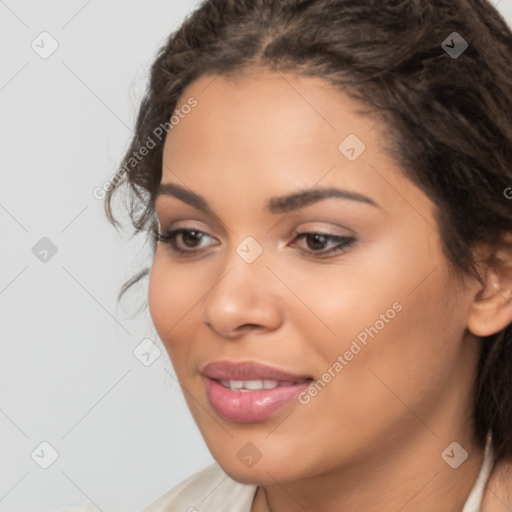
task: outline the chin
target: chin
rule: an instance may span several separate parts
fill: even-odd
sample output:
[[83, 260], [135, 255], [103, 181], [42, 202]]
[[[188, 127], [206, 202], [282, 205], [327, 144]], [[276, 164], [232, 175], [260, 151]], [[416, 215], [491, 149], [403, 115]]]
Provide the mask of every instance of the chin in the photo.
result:
[[305, 476], [301, 474], [301, 470], [297, 471], [298, 468], [294, 467], [293, 463], [280, 460], [276, 460], [267, 458], [266, 461], [262, 458], [251, 467], [247, 467], [237, 458], [226, 460], [226, 456], [215, 459], [224, 471], [227, 474], [234, 480], [240, 483], [250, 485], [274, 485], [276, 481], [283, 482], [299, 479]]
[[240, 483], [248, 485], [255, 485], [264, 486], [276, 484], [276, 481], [282, 482], [284, 476], [284, 481], [292, 479], [292, 475], [287, 474], [283, 475], [275, 472], [270, 468], [263, 467], [241, 468], [239, 464], [235, 467], [221, 465], [222, 469], [234, 480]]

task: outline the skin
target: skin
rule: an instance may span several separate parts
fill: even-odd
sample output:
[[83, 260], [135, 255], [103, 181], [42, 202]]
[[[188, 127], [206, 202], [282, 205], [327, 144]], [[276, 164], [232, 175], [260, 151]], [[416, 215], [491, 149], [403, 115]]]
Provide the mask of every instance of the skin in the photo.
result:
[[[261, 70], [244, 76], [201, 76], [184, 91], [177, 108], [193, 96], [199, 104], [168, 133], [164, 149], [162, 183], [176, 183], [204, 196], [212, 210], [204, 213], [174, 197], [159, 195], [155, 207], [161, 231], [182, 227], [206, 233], [199, 242], [178, 236], [177, 245], [196, 254], [181, 256], [159, 241], [150, 274], [149, 305], [153, 323], [170, 357], [191, 412], [214, 458], [231, 477], [240, 482], [259, 486], [250, 512], [354, 510], [359, 511], [460, 511], [480, 469], [484, 451], [475, 444], [471, 423], [472, 391], [481, 336], [506, 326], [512, 319], [511, 309], [474, 279], [459, 279], [442, 251], [431, 200], [405, 176], [383, 149], [383, 131], [388, 128], [377, 117], [361, 113], [354, 101], [320, 79]], [[354, 338], [398, 302], [403, 308], [306, 406], [294, 401], [263, 421], [242, 424], [222, 419], [209, 404], [199, 370], [213, 360], [254, 361], [318, 379], [348, 350]], [[378, 206], [332, 197], [286, 214], [274, 214], [263, 209], [268, 198], [325, 186], [346, 189], [370, 197]], [[318, 246], [296, 234], [307, 232], [356, 237], [355, 244], [336, 254], [327, 254], [337, 241]], [[352, 163], [337, 148], [348, 134], [355, 134], [367, 147]], [[455, 440], [468, 452], [468, 459], [454, 471], [440, 455]], [[249, 235], [264, 249], [262, 255], [248, 265], [235, 249]], [[263, 454], [260, 460], [249, 469], [238, 459], [237, 452], [249, 441]]]

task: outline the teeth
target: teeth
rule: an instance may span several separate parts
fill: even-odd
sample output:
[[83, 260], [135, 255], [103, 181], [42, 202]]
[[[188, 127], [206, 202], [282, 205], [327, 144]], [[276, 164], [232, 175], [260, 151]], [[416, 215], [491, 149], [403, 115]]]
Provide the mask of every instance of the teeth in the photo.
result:
[[249, 380], [247, 381], [242, 381], [242, 384], [245, 389], [252, 390], [259, 390], [263, 389], [263, 381], [261, 380]]
[[240, 380], [231, 380], [230, 382], [229, 380], [231, 390], [234, 391], [240, 390], [240, 389], [244, 388], [244, 381]]
[[251, 380], [227, 380], [221, 379], [220, 382], [223, 386], [229, 388], [233, 391], [239, 391], [244, 392], [253, 390], [272, 389], [279, 386], [284, 385], [290, 385], [294, 383], [279, 382], [274, 380], [267, 379]]

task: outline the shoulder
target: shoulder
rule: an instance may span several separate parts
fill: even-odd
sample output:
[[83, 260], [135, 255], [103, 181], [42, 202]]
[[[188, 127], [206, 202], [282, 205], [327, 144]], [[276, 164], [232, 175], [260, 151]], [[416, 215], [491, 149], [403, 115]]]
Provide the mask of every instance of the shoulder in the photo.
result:
[[184, 480], [144, 510], [143, 512], [168, 512], [179, 510], [186, 512], [236, 512], [250, 512], [252, 502], [257, 486], [243, 484], [234, 480], [215, 462]]
[[482, 503], [482, 512], [506, 512], [512, 510], [512, 460], [504, 460], [496, 463], [490, 475], [486, 486], [485, 486]]

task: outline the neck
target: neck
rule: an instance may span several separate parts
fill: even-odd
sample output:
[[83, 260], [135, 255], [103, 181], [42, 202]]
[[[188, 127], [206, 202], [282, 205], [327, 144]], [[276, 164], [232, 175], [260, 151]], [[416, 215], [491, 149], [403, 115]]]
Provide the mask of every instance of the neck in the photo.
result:
[[[258, 488], [256, 493], [251, 512], [303, 512], [308, 509], [323, 512], [335, 510], [365, 512], [430, 512], [434, 510], [442, 512], [460, 512], [478, 476], [484, 458], [484, 449], [476, 445], [471, 431], [461, 431], [457, 433], [448, 425], [445, 432], [435, 434], [426, 427], [404, 438], [404, 431], [386, 437], [386, 448], [367, 460], [358, 459], [357, 463], [338, 468], [331, 472], [291, 482], [285, 482]], [[468, 458], [455, 470], [440, 456], [454, 439], [468, 452]]]

